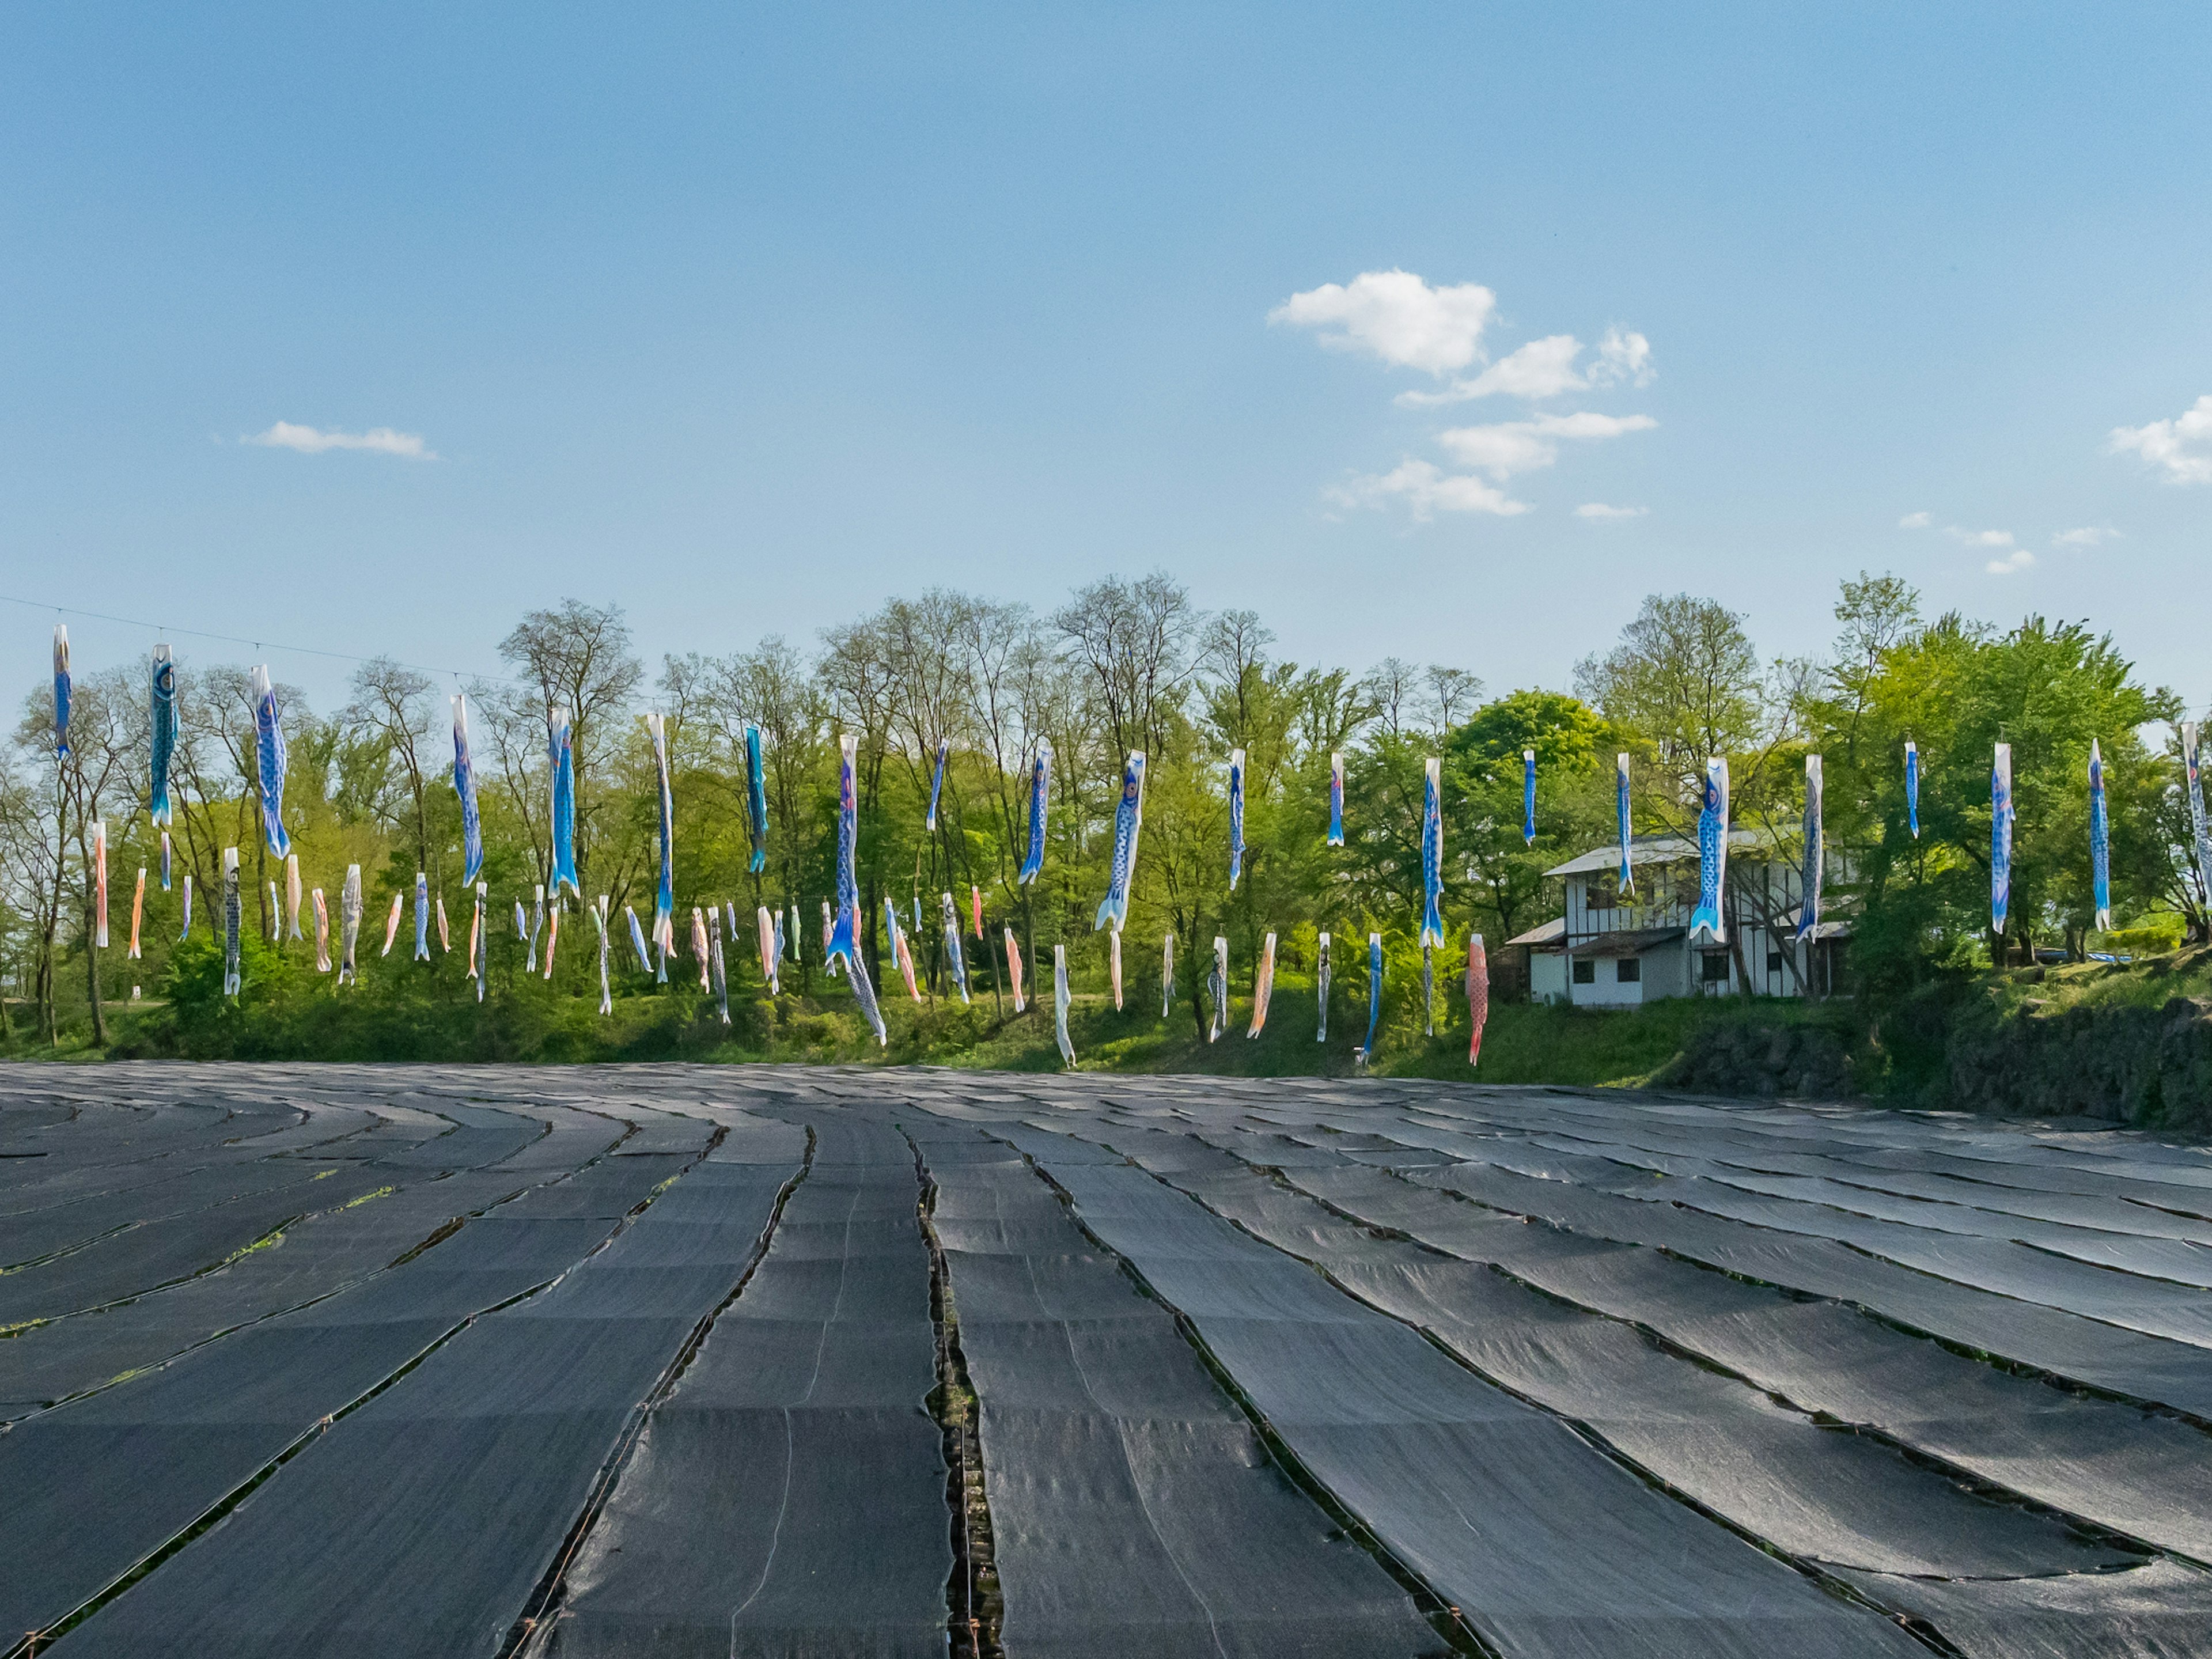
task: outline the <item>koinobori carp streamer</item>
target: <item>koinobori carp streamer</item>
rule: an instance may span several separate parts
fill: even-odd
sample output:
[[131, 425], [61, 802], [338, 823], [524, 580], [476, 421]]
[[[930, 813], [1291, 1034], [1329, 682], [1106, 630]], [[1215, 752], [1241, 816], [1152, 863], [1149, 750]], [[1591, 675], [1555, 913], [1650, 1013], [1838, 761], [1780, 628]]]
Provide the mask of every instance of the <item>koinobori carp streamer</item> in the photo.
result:
[[1698, 900], [1690, 922], [1690, 937], [1694, 943], [1701, 933], [1717, 943], [1726, 941], [1723, 910], [1729, 842], [1729, 789], [1728, 762], [1724, 757], [1711, 757], [1708, 760], [1698, 825], [1699, 872]]
[[1142, 801], [1146, 775], [1146, 756], [1142, 750], [1131, 750], [1127, 757], [1115, 812], [1108, 891], [1095, 917], [1094, 929], [1110, 927], [1117, 937], [1126, 921], [1142, 823]]

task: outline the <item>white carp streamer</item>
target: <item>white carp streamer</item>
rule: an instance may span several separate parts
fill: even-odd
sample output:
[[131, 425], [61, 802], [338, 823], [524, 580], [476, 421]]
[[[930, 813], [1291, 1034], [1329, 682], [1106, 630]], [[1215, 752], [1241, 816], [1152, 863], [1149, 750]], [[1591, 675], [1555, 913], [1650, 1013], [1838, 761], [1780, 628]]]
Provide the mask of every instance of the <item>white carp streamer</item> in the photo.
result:
[[328, 909], [324, 890], [319, 887], [313, 890], [311, 896], [315, 933], [316, 962], [318, 973], [328, 974], [331, 969], [332, 964], [330, 951], [330, 927]]
[[1261, 960], [1255, 978], [1253, 1011], [1247, 1040], [1258, 1038], [1264, 1029], [1271, 998], [1275, 961], [1277, 936], [1273, 931], [1265, 935]]
[[1331, 935], [1324, 931], [1318, 935], [1316, 978], [1319, 1018], [1316, 1042], [1327, 1042], [1331, 974]]
[[353, 864], [349, 866], [342, 889], [340, 905], [341, 926], [341, 953], [337, 983], [358, 982], [356, 956], [357, 938], [364, 911], [360, 865]]
[[608, 924], [611, 896], [603, 893], [591, 909], [597, 930], [598, 964], [600, 994], [599, 1012], [603, 1016], [611, 1015], [612, 1006], [609, 967], [610, 941]]
[[1224, 937], [1217, 936], [1213, 943], [1213, 966], [1207, 981], [1207, 991], [1213, 1005], [1208, 1032], [1208, 1043], [1217, 1041], [1228, 1024], [1228, 942]]
[[289, 939], [301, 941], [301, 915], [302, 904], [302, 890], [298, 856], [295, 852], [286, 854], [285, 893], [285, 915]]
[[1054, 945], [1054, 1016], [1055, 1040], [1066, 1067], [1073, 1070], [1075, 1065], [1075, 1056], [1067, 1025], [1067, 1016], [1072, 1000], [1068, 983], [1065, 945]]
[[971, 1001], [960, 938], [957, 912], [950, 890], [942, 893], [942, 926], [951, 975], [964, 1005]]
[[[763, 979], [772, 997], [780, 994], [775, 925], [766, 906], [756, 908], [759, 955]], [[631, 920], [634, 933], [637, 926], [634, 915]]]
[[475, 902], [475, 919], [471, 930], [471, 960], [476, 985], [476, 996], [480, 1004], [484, 1000], [488, 977], [489, 926], [486, 908], [489, 890], [488, 884], [479, 881], [474, 885]]
[[1171, 1007], [1175, 985], [1174, 935], [1170, 933], [1163, 936], [1163, 999], [1162, 1018], [1165, 1019], [1169, 1015]]
[[1110, 980], [1115, 1007], [1117, 1012], [1123, 1010], [1122, 971], [1120, 929], [1116, 928], [1109, 933]]
[[701, 989], [710, 989], [712, 983], [710, 954], [710, 943], [702, 908], [695, 905], [691, 919], [691, 946], [698, 963]]
[[242, 916], [239, 849], [234, 847], [225, 849], [223, 859], [223, 915], [222, 929], [225, 965], [223, 988], [225, 996], [237, 997], [241, 988], [240, 936]]

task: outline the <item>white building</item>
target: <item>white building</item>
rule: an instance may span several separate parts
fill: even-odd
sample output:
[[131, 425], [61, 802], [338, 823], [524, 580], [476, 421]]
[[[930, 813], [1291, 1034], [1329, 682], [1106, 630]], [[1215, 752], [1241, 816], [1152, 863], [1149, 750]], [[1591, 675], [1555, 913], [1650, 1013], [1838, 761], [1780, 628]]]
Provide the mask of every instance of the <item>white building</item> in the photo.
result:
[[[1673, 996], [1752, 994], [1778, 996], [1833, 995], [1846, 992], [1841, 957], [1849, 924], [1824, 919], [1805, 943], [1795, 939], [1802, 879], [1798, 865], [1755, 831], [1732, 831], [1723, 907], [1724, 941], [1689, 936], [1699, 887], [1696, 843], [1672, 836], [1636, 837], [1631, 847], [1634, 891], [1620, 893], [1618, 846], [1598, 848], [1546, 872], [1564, 880], [1566, 914], [1507, 942], [1527, 951], [1530, 999], [1598, 1007], [1627, 1007]], [[1837, 884], [1848, 878], [1848, 863], [1831, 852], [1823, 881], [1823, 914], [1833, 915]]]

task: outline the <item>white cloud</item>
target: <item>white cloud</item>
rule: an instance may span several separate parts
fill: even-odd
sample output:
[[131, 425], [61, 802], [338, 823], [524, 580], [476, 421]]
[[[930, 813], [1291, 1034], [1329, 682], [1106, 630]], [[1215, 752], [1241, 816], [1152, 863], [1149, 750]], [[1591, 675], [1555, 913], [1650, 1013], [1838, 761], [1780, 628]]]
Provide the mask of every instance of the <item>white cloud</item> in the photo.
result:
[[2057, 533], [2052, 538], [2053, 546], [2073, 549], [2092, 549], [2108, 540], [2118, 538], [2121, 532], [2110, 526], [2085, 526]]
[[1357, 477], [1346, 486], [1328, 491], [1328, 498], [1343, 506], [1382, 506], [1393, 500], [1404, 500], [1414, 521], [1427, 522], [1437, 511], [1514, 516], [1531, 510], [1528, 504], [1512, 500], [1502, 491], [1475, 477], [1446, 473], [1427, 460], [1407, 459], [1389, 474]]
[[1906, 514], [1899, 520], [1898, 528], [1908, 530], [1928, 528], [1933, 522], [1933, 515], [1930, 512], [1922, 511]]
[[1537, 400], [1588, 387], [1589, 382], [1576, 371], [1575, 362], [1583, 349], [1580, 342], [1569, 333], [1529, 341], [1471, 380], [1456, 380], [1444, 391], [1431, 392], [1411, 392], [1401, 394], [1395, 402], [1407, 407], [1433, 407], [1500, 393]]
[[2137, 452], [2146, 462], [2164, 469], [2166, 482], [2178, 484], [2212, 483], [2212, 394], [2206, 394], [2177, 418], [2154, 422], [2138, 428], [2115, 428], [2109, 436], [2108, 448], [2111, 453]]
[[1573, 510], [1575, 516], [1592, 520], [1620, 520], [1647, 515], [1649, 507], [1614, 506], [1599, 502], [1589, 502], [1578, 506]]
[[243, 437], [240, 442], [264, 447], [285, 448], [305, 453], [319, 453], [332, 450], [367, 451], [417, 459], [437, 459], [420, 434], [401, 433], [389, 428], [377, 428], [358, 434], [278, 421], [264, 432]]
[[1528, 420], [1448, 429], [1438, 435], [1437, 442], [1463, 465], [1488, 471], [1498, 479], [1553, 465], [1558, 457], [1558, 441], [1564, 439], [1602, 440], [1656, 427], [1656, 421], [1647, 416], [1613, 416], [1589, 410], [1561, 415], [1541, 415]]
[[1985, 568], [1988, 573], [1996, 575], [2008, 575], [2033, 566], [2036, 563], [2034, 555], [2025, 549], [2015, 550], [2002, 559], [1992, 559], [1986, 563]]
[[2000, 530], [1970, 531], [1955, 526], [1946, 527], [1945, 533], [1963, 544], [1972, 547], [1995, 549], [2011, 548], [2015, 539], [2012, 532]]
[[1650, 385], [1656, 374], [1650, 362], [1651, 352], [1649, 340], [1640, 333], [1609, 327], [1597, 347], [1597, 359], [1589, 374], [1593, 385], [1605, 386], [1626, 382], [1639, 388]]
[[1440, 375], [1465, 368], [1480, 358], [1480, 337], [1496, 306], [1493, 291], [1476, 283], [1432, 288], [1416, 274], [1394, 270], [1361, 273], [1349, 285], [1331, 283], [1295, 295], [1268, 314], [1268, 322], [1339, 331], [1321, 333], [1320, 343], [1329, 349], [1370, 352], [1386, 362]]

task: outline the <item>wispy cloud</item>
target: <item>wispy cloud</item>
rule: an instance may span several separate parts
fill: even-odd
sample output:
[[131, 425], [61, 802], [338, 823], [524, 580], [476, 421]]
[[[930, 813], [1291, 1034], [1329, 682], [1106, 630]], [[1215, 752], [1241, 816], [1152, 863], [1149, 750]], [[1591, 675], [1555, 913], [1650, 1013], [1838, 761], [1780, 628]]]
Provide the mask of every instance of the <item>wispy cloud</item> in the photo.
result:
[[2111, 526], [2083, 526], [2057, 533], [2052, 538], [2052, 544], [2057, 547], [2070, 549], [2093, 549], [2109, 540], [2119, 538], [2121, 532]]
[[1368, 353], [1386, 362], [1441, 375], [1464, 368], [1480, 359], [1480, 337], [1495, 308], [1495, 294], [1478, 283], [1432, 287], [1417, 274], [1395, 270], [1361, 273], [1347, 284], [1329, 283], [1294, 295], [1268, 314], [1268, 322], [1324, 331], [1317, 336], [1324, 348]]
[[2108, 437], [2110, 453], [2136, 453], [2148, 463], [2163, 471], [2166, 483], [2179, 484], [2212, 483], [2212, 394], [2206, 394], [2177, 418], [2151, 422], [2141, 427], [2114, 428]]
[[1995, 529], [1973, 531], [1954, 526], [1946, 527], [1945, 533], [1962, 544], [1971, 547], [1991, 549], [2011, 548], [2016, 538], [2011, 532]]
[[1640, 333], [1610, 327], [1598, 343], [1597, 359], [1589, 374], [1593, 385], [1604, 386], [1624, 383], [1640, 388], [1650, 385], [1656, 374], [1651, 364], [1651, 349], [1648, 339]]
[[2037, 562], [2034, 555], [2025, 549], [2016, 549], [2002, 558], [1990, 560], [1985, 566], [1986, 572], [1994, 575], [2008, 575], [2033, 566]]
[[389, 428], [375, 428], [363, 433], [354, 434], [279, 421], [264, 432], [242, 437], [241, 443], [286, 449], [310, 454], [336, 450], [363, 451], [423, 460], [439, 459], [427, 447], [422, 435], [399, 432]]
[[1568, 414], [1536, 416], [1531, 419], [1449, 429], [1438, 434], [1437, 442], [1462, 465], [1485, 471], [1501, 481], [1516, 474], [1550, 466], [1557, 461], [1560, 440], [1597, 441], [1655, 428], [1657, 422], [1649, 416], [1613, 416], [1589, 410]]
[[1647, 507], [1615, 506], [1599, 502], [1589, 502], [1578, 506], [1573, 510], [1575, 516], [1592, 520], [1620, 520], [1644, 516], [1650, 511]]
[[1933, 514], [1926, 511], [1910, 513], [1899, 519], [1898, 525], [1899, 529], [1914, 530], [1929, 527], [1933, 523]]
[[1359, 477], [1328, 492], [1328, 500], [1346, 507], [1380, 507], [1395, 501], [1404, 502], [1415, 522], [1427, 522], [1437, 511], [1514, 516], [1530, 511], [1528, 504], [1510, 499], [1504, 492], [1471, 476], [1449, 474], [1427, 460], [1408, 458], [1389, 473]]

